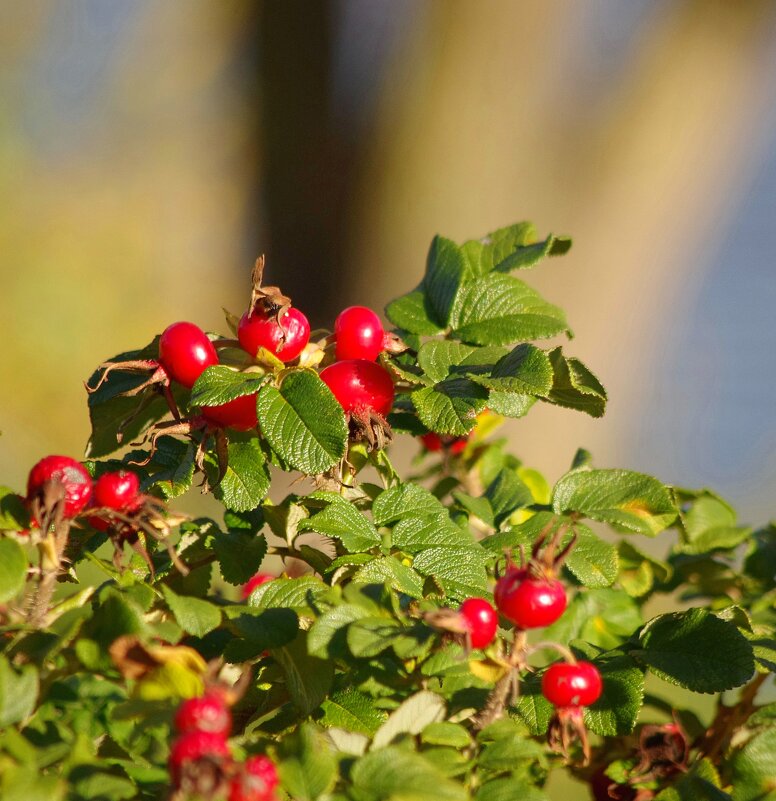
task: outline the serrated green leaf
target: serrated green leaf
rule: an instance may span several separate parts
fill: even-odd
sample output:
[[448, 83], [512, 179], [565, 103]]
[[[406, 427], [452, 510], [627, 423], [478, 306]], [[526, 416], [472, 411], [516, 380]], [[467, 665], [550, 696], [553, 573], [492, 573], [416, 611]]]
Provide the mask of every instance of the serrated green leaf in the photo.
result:
[[264, 651], [286, 645], [295, 639], [299, 626], [298, 618], [294, 610], [281, 608], [266, 609], [260, 612], [240, 606], [226, 608], [227, 617], [231, 618], [230, 624], [239, 638], [230, 641], [223, 654], [226, 660], [232, 662], [242, 662], [260, 656]]
[[160, 491], [165, 499], [170, 499], [178, 497], [190, 489], [194, 479], [196, 446], [194, 442], [189, 441], [183, 442], [168, 435], [158, 438], [153, 459], [146, 468], [150, 474], [148, 478], [142, 482], [143, 489], [147, 490], [154, 486]]
[[733, 794], [734, 801], [774, 801], [776, 797], [776, 788], [773, 782], [776, 775], [776, 727], [765, 731], [751, 739], [742, 749], [735, 754], [730, 763], [732, 772]]
[[737, 517], [732, 507], [720, 498], [710, 494], [696, 498], [688, 511], [682, 514], [682, 520], [686, 541], [678, 548], [682, 553], [699, 554], [718, 549], [732, 549], [748, 538], [752, 528], [737, 525]]
[[18, 670], [12, 667], [6, 657], [0, 655], [0, 729], [23, 721], [33, 712], [37, 700], [39, 688], [38, 672], [34, 666], [30, 665], [23, 666]]
[[325, 736], [313, 725], [304, 722], [296, 732], [283, 740], [280, 750], [281, 759], [279, 766], [279, 773], [282, 785], [292, 798], [302, 801], [314, 801], [322, 796], [334, 786], [337, 772], [335, 758]]
[[222, 576], [227, 583], [238, 585], [247, 582], [258, 570], [267, 552], [267, 543], [265, 535], [232, 530], [224, 533], [220, 531], [213, 542], [213, 549], [218, 559]]
[[617, 577], [619, 564], [617, 549], [597, 536], [588, 528], [579, 524], [574, 527], [577, 534], [576, 544], [564, 564], [583, 586], [593, 588], [602, 588], [611, 586]]
[[23, 498], [19, 495], [15, 493], [9, 488], [0, 485], [0, 530], [20, 531], [30, 528], [30, 515]]
[[[536, 240], [537, 234], [535, 226], [529, 222], [521, 222], [498, 229], [478, 239], [467, 241], [462, 245], [462, 249], [473, 273], [481, 275], [491, 271], [512, 257], [518, 249], [527, 244]], [[510, 271], [507, 266], [501, 271]]]
[[426, 273], [423, 283], [426, 296], [435, 318], [446, 325], [450, 321], [457, 303], [457, 297], [463, 282], [473, 277], [463, 251], [457, 244], [448, 239], [437, 235], [433, 239], [427, 259]]
[[370, 752], [356, 762], [351, 771], [354, 795], [360, 801], [438, 801], [468, 801], [468, 794], [462, 785], [447, 778], [420, 755], [397, 747], [391, 746]]
[[454, 524], [446, 513], [433, 517], [405, 517], [394, 527], [392, 535], [392, 545], [407, 553], [413, 554], [431, 547], [442, 546], [475, 548], [479, 546], [469, 530], [465, 530]]
[[534, 290], [521, 281], [509, 275], [491, 273], [461, 286], [450, 321], [453, 330], [452, 336], [464, 342], [477, 345], [507, 345], [517, 342], [551, 337], [568, 329], [563, 311], [546, 301]]
[[351, 688], [334, 694], [323, 702], [322, 707], [324, 714], [320, 721], [322, 725], [329, 727], [334, 726], [348, 731], [365, 734], [371, 737], [386, 720], [386, 713], [374, 706], [373, 699], [363, 693]]
[[516, 347], [496, 363], [489, 375], [471, 375], [473, 380], [491, 390], [538, 396], [546, 395], [552, 387], [553, 373], [549, 358], [546, 352], [528, 343], [523, 343]]
[[633, 656], [666, 681], [700, 693], [717, 693], [740, 686], [750, 679], [754, 672], [752, 647], [736, 626], [724, 621], [701, 607], [686, 611], [661, 615], [648, 622], [640, 636], [640, 649], [632, 652]]
[[463, 599], [467, 597], [487, 594], [488, 587], [484, 553], [481, 549], [449, 547], [435, 547], [423, 551], [416, 556], [413, 562], [413, 568], [421, 574], [434, 577], [440, 584], [448, 596], [455, 599]]
[[197, 637], [202, 637], [219, 626], [221, 622], [221, 610], [216, 606], [204, 600], [187, 596], [177, 595], [167, 585], [162, 585], [161, 588], [168, 606], [173, 614], [178, 624], [184, 631]]
[[267, 378], [264, 374], [255, 372], [241, 372], [225, 365], [212, 365], [204, 370], [192, 387], [190, 403], [194, 406], [212, 406], [221, 405], [240, 397], [257, 393]]
[[379, 654], [390, 646], [393, 638], [401, 632], [401, 625], [395, 620], [391, 618], [366, 616], [354, 621], [348, 626], [346, 636], [348, 647], [353, 655], [358, 658], [369, 658]]
[[[618, 736], [628, 734], [634, 730], [644, 698], [644, 672], [631, 657], [624, 653], [614, 652], [594, 661], [601, 675], [603, 687], [601, 697], [590, 707], [585, 708], [584, 717], [586, 725], [592, 732], [604, 736]], [[593, 648], [586, 656], [592, 658]]]
[[619, 562], [619, 582], [623, 589], [632, 597], [639, 597], [651, 591], [656, 581], [665, 582], [670, 578], [672, 571], [669, 565], [646, 555], [636, 548], [629, 542], [621, 541], [618, 546]]
[[445, 508], [435, 496], [424, 488], [416, 484], [406, 483], [386, 490], [376, 497], [373, 505], [372, 512], [374, 523], [378, 526], [388, 525], [405, 517], [413, 517], [430, 515], [437, 516], [446, 512]]
[[0, 603], [5, 603], [13, 599], [21, 592], [25, 585], [28, 566], [27, 556], [19, 544], [14, 540], [3, 537], [0, 541]]
[[447, 378], [453, 365], [458, 365], [465, 357], [478, 349], [454, 341], [446, 340], [433, 340], [423, 344], [419, 350], [417, 356], [417, 364], [433, 382], [439, 382]]
[[385, 310], [387, 318], [397, 327], [413, 334], [430, 336], [434, 336], [442, 332], [442, 327], [432, 318], [433, 312], [423, 289], [417, 289], [405, 295], [390, 302]]
[[420, 734], [425, 727], [432, 723], [438, 722], [444, 719], [446, 711], [446, 703], [442, 697], [432, 692], [425, 690], [421, 690], [403, 701], [390, 715], [373, 736], [373, 748], [379, 749], [391, 744], [396, 737], [402, 734]]
[[534, 499], [530, 490], [519, 477], [514, 469], [508, 468], [503, 468], [488, 486], [484, 495], [493, 510], [495, 523], [498, 527], [517, 510], [533, 503]]
[[319, 599], [330, 591], [329, 587], [318, 578], [310, 576], [303, 576], [298, 578], [278, 578], [263, 584], [256, 588], [248, 599], [248, 604], [252, 607], [259, 609], [276, 608], [274, 607], [293, 609], [301, 613], [306, 612], [317, 607]]
[[[686, 773], [682, 774], [672, 786], [663, 790], [655, 797], [656, 801], [732, 801], [733, 797], [720, 789], [720, 779], [715, 767], [708, 759], [704, 758], [694, 763]], [[765, 797], [757, 795], [758, 801], [765, 801]]]
[[313, 370], [299, 369], [287, 373], [279, 388], [271, 385], [265, 386], [258, 395], [257, 413], [260, 429], [272, 448], [290, 466], [306, 474], [322, 473], [338, 462], [345, 454], [348, 432], [343, 410], [328, 388]]
[[257, 507], [266, 496], [269, 489], [270, 479], [264, 456], [257, 440], [253, 439], [243, 442], [230, 442], [228, 446], [228, 465], [224, 476], [213, 492], [214, 496], [228, 508], [236, 512], [249, 511]]
[[414, 569], [402, 563], [392, 556], [382, 556], [374, 559], [367, 563], [354, 574], [352, 581], [357, 584], [383, 583], [388, 582], [393, 589], [415, 598], [420, 598], [423, 594], [423, 583], [421, 578]]
[[520, 694], [516, 700], [513, 708], [522, 721], [533, 735], [542, 735], [547, 731], [549, 723], [555, 712], [554, 707], [542, 695], [540, 682], [537, 677], [533, 675], [525, 678], [520, 685]]
[[372, 522], [350, 503], [344, 499], [339, 498], [321, 511], [300, 523], [299, 531], [312, 530], [323, 535], [339, 539], [347, 550], [354, 552], [366, 551], [380, 544], [381, 538]]
[[580, 513], [594, 520], [610, 523], [627, 530], [654, 537], [676, 520], [677, 510], [669, 491], [663, 484], [653, 477], [631, 471], [614, 469], [581, 470], [569, 472], [556, 483], [553, 493], [553, 509], [559, 514], [573, 512]]
[[334, 665], [331, 661], [318, 659], [310, 654], [307, 647], [307, 633], [301, 630], [295, 639], [287, 645], [272, 650], [272, 654], [283, 670], [286, 678], [286, 684], [293, 703], [302, 715], [308, 715], [318, 708], [330, 690], [334, 676]]
[[475, 797], [475, 801], [547, 801], [548, 797], [538, 788], [530, 783], [529, 778], [512, 776], [493, 779], [483, 784], [479, 789]]
[[507, 417], [518, 419], [526, 415], [536, 402], [537, 398], [533, 396], [509, 392], [497, 391], [491, 391], [488, 400], [488, 408], [495, 413]]
[[[346, 629], [352, 622], [368, 616], [368, 611], [362, 607], [352, 604], [341, 604], [331, 608], [318, 617], [310, 629], [308, 635], [308, 647], [310, 654], [322, 659], [347, 656]], [[326, 725], [339, 726], [339, 723], [331, 723]]]
[[607, 399], [606, 391], [594, 374], [579, 359], [563, 357], [561, 348], [556, 348], [548, 354], [553, 370], [553, 381], [551, 390], [544, 399], [552, 404], [581, 411], [593, 417], [601, 417], [605, 411]]
[[469, 747], [472, 741], [469, 733], [463, 725], [447, 721], [431, 722], [426, 726], [421, 733], [421, 741], [427, 744], [451, 747], [461, 749]]
[[488, 396], [488, 390], [469, 379], [463, 378], [452, 378], [438, 383], [432, 387], [426, 387], [413, 391], [410, 396], [420, 419], [429, 430], [442, 434], [464, 436], [475, 427], [477, 414], [485, 408]]

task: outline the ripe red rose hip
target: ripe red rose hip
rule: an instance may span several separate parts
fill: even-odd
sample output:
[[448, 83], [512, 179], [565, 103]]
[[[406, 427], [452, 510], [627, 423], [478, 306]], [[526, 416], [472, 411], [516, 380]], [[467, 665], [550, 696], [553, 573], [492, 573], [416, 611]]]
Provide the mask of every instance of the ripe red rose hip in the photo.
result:
[[254, 756], [247, 759], [240, 775], [233, 780], [230, 786], [229, 801], [270, 801], [273, 797], [273, 792], [278, 783], [277, 771], [272, 761], [264, 756]]
[[214, 692], [209, 692], [201, 697], [188, 699], [182, 702], [175, 716], [175, 726], [181, 734], [194, 731], [208, 732], [226, 738], [231, 731], [232, 721], [232, 716], [222, 696]]
[[384, 349], [385, 331], [377, 314], [369, 308], [361, 306], [352, 306], [343, 310], [337, 317], [334, 326], [336, 360], [362, 359], [374, 361]]
[[204, 370], [210, 366], [218, 364], [218, 358], [215, 348], [202, 329], [190, 322], [179, 322], [169, 325], [162, 334], [159, 341], [159, 361], [171, 379], [186, 387], [191, 388]]
[[175, 784], [179, 782], [184, 765], [189, 762], [194, 762], [206, 757], [217, 758], [228, 758], [230, 754], [229, 747], [224, 736], [215, 733], [199, 730], [192, 730], [181, 735], [173, 742], [169, 759], [169, 766]]
[[265, 573], [256, 573], [247, 583], [242, 586], [241, 591], [242, 598], [245, 599], [249, 598], [251, 594], [257, 587], [274, 579], [275, 576]]
[[496, 634], [498, 623], [498, 616], [495, 610], [487, 600], [480, 598], [469, 598], [460, 605], [459, 612], [464, 620], [469, 633], [470, 641], [473, 648], [484, 648], [492, 642]]
[[450, 437], [444, 438], [434, 432], [430, 432], [419, 437], [425, 449], [430, 452], [438, 452], [446, 448], [452, 455], [458, 455], [464, 451], [468, 443], [468, 437], [458, 437], [454, 438]]
[[138, 476], [134, 473], [122, 470], [102, 474], [93, 485], [93, 506], [103, 507], [119, 511], [133, 508], [138, 500], [140, 484]]
[[517, 627], [523, 629], [537, 628], [547, 626], [556, 621], [566, 609], [567, 597], [563, 584], [556, 579], [534, 578], [524, 569], [512, 568], [496, 582], [494, 597], [499, 612]]
[[232, 428], [236, 430], [247, 431], [257, 426], [257, 412], [256, 408], [257, 398], [256, 393], [246, 396], [242, 396], [223, 404], [215, 406], [202, 406], [201, 413], [206, 421], [214, 426], [221, 428]]
[[346, 413], [363, 412], [374, 412], [385, 417], [392, 408], [394, 396], [394, 386], [390, 374], [377, 363], [361, 359], [336, 362], [320, 372], [320, 377], [327, 385]]
[[251, 355], [255, 357], [260, 347], [265, 348], [283, 362], [289, 362], [297, 358], [309, 341], [310, 333], [310, 326], [306, 316], [293, 306], [281, 314], [279, 325], [275, 315], [269, 315], [262, 311], [244, 313], [238, 325], [238, 337], [241, 347]]
[[542, 693], [547, 700], [558, 708], [588, 706], [594, 703], [600, 697], [602, 690], [602, 680], [598, 670], [592, 663], [581, 661], [574, 664], [562, 662], [551, 665], [544, 673], [542, 677]]
[[27, 495], [28, 501], [43, 491], [44, 485], [48, 482], [57, 482], [64, 488], [64, 499], [63, 516], [68, 519], [76, 516], [88, 505], [92, 492], [92, 480], [90, 475], [80, 463], [70, 457], [64, 456], [52, 455], [43, 458], [33, 466], [28, 476]]

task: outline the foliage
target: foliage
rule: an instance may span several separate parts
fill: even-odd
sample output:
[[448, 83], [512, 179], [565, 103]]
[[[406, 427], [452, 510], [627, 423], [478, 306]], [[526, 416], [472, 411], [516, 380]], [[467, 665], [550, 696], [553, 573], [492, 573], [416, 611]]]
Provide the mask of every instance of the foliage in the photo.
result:
[[[89, 401], [91, 474], [127, 468], [138, 474], [147, 502], [141, 524], [109, 518], [109, 531], [95, 529], [86, 514], [65, 529], [66, 550], [51, 550], [61, 529], [35, 530], [27, 503], [11, 489], [0, 489], [0, 594], [3, 638], [0, 653], [0, 793], [4, 799], [158, 799], [171, 794], [167, 765], [176, 706], [217, 682], [235, 686], [233, 750], [239, 755], [268, 754], [279, 767], [279, 797], [327, 801], [542, 800], [549, 772], [563, 765], [593, 787], [617, 786], [620, 798], [776, 800], [776, 711], [756, 697], [776, 666], [776, 528], [743, 528], [728, 503], [711, 492], [671, 487], [638, 472], [594, 467], [584, 451], [552, 486], [491, 436], [504, 417], [521, 418], [539, 401], [600, 417], [607, 393], [589, 368], [556, 345], [544, 350], [534, 342], [570, 332], [564, 313], [513, 274], [568, 251], [570, 240], [552, 235], [540, 240], [525, 222], [460, 245], [435, 237], [421, 284], [387, 306], [386, 315], [408, 349], [379, 356], [395, 381], [396, 399], [388, 420], [394, 436], [441, 435], [442, 451], [418, 454], [417, 475], [400, 478], [387, 453], [344, 412], [317, 373], [333, 359], [331, 337], [310, 344], [292, 365], [261, 352], [255, 358], [213, 335], [221, 364], [206, 368], [192, 388], [141, 387], [143, 375], [102, 366], [91, 376]], [[465, 637], [440, 614], [472, 596], [492, 599], [493, 580], [520, 552], [547, 553], [549, 538], [571, 601], [561, 619], [528, 642], [503, 619], [496, 642], [482, 650], [467, 650]], [[561, 756], [551, 749], [554, 711], [541, 694], [539, 677], [550, 656], [548, 640], [595, 664], [603, 678], [603, 695], [584, 712], [583, 728], [592, 733], [589, 765], [573, 742]], [[255, 394], [258, 427], [245, 432], [203, 424], [199, 409]], [[224, 506], [223, 520], [188, 519], [166, 506], [200, 479]], [[284, 571], [242, 600], [239, 591], [269, 556], [282, 559]], [[691, 693], [714, 693], [719, 699], [712, 719], [701, 721], [686, 709]], [[520, 642], [532, 665], [519, 665], [519, 695], [512, 694], [512, 655]], [[156, 359], [157, 342], [114, 358], [111, 363]], [[285, 473], [307, 476], [284, 497], [269, 494]], [[42, 597], [47, 575], [59, 583], [54, 601]], [[656, 604], [680, 608], [649, 618]]]

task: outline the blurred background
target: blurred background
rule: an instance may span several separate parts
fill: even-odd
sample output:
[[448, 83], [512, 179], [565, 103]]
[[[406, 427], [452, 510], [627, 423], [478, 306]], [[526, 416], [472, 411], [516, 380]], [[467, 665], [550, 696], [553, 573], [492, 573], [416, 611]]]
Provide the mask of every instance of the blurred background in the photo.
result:
[[81, 456], [89, 430], [83, 381], [99, 361], [151, 338], [179, 318], [223, 332], [221, 305], [240, 313], [249, 300], [249, 271], [257, 254], [267, 253], [269, 283], [280, 283], [316, 326], [330, 326], [340, 308], [355, 302], [379, 307], [418, 281], [431, 237], [438, 232], [461, 241], [518, 220], [532, 219], [541, 231], [574, 235], [575, 245], [569, 256], [545, 263], [526, 279], [567, 311], [577, 337], [568, 350], [586, 361], [608, 387], [612, 403], [604, 420], [595, 421], [547, 406], [506, 427], [520, 455], [554, 479], [567, 468], [578, 444], [593, 451], [598, 466], [620, 466], [652, 472], [667, 482], [716, 488], [740, 506], [744, 520], [760, 522], [772, 514], [776, 469], [776, 270], [776, 4], [771, 0], [269, 0], [195, 0], [161, 3], [150, 0], [0, 0], [0, 387], [0, 477], [20, 490], [31, 463], [50, 451]]

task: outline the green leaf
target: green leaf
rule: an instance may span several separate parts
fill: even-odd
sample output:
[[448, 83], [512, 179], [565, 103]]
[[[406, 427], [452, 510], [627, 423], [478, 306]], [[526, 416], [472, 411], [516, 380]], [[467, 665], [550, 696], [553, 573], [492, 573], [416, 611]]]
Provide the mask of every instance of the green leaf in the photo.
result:
[[237, 441], [228, 443], [228, 464], [225, 475], [214, 491], [213, 495], [228, 508], [236, 512], [249, 511], [258, 506], [265, 497], [269, 489], [270, 478], [261, 448], [257, 440], [253, 439], [243, 442]]
[[421, 289], [417, 289], [389, 303], [385, 310], [387, 318], [396, 326], [413, 334], [432, 336], [442, 333], [442, 327], [432, 318], [433, 312], [425, 292]]
[[421, 690], [403, 701], [390, 715], [374, 735], [372, 747], [378, 749], [390, 745], [397, 736], [404, 734], [419, 735], [425, 727], [432, 723], [439, 722], [445, 718], [446, 706], [444, 699], [435, 693], [425, 690]]
[[651, 557], [638, 550], [630, 542], [622, 541], [618, 544], [619, 566], [619, 582], [623, 589], [631, 596], [636, 598], [642, 596], [651, 591], [656, 582], [665, 582], [670, 578], [672, 571], [669, 565]]
[[354, 797], [361, 801], [450, 801], [469, 801], [468, 794], [463, 785], [447, 778], [420, 755], [397, 747], [391, 746], [370, 752], [356, 762], [351, 771]]
[[348, 647], [353, 655], [358, 658], [369, 658], [377, 655], [390, 646], [393, 638], [400, 634], [402, 626], [393, 618], [365, 616], [351, 623], [348, 627], [346, 636]]
[[502, 272], [508, 272], [511, 268], [506, 263], [520, 250], [527, 244], [536, 240], [537, 234], [535, 226], [529, 222], [520, 222], [494, 231], [481, 238], [465, 242], [462, 249], [473, 272], [477, 275], [481, 275], [503, 265]]
[[249, 606], [261, 609], [273, 608], [277, 607], [293, 609], [301, 613], [305, 613], [317, 607], [318, 600], [331, 589], [318, 578], [311, 576], [303, 576], [298, 578], [278, 578], [261, 585], [253, 592], [248, 600]]
[[314, 801], [329, 791], [335, 783], [337, 771], [335, 757], [325, 736], [315, 726], [304, 722], [297, 731], [283, 740], [280, 751], [279, 775], [283, 786], [290, 796], [299, 801]]
[[[362, 607], [353, 604], [340, 604], [328, 610], [318, 617], [310, 629], [308, 635], [308, 648], [311, 655], [323, 659], [347, 656], [346, 635], [347, 627], [355, 621], [368, 616], [369, 612]], [[341, 725], [338, 723], [331, 723], [330, 725]]]
[[310, 654], [307, 647], [307, 632], [300, 631], [295, 640], [285, 646], [272, 650], [272, 654], [284, 671], [288, 690], [294, 704], [302, 715], [308, 715], [318, 708], [330, 690], [334, 676], [334, 665], [331, 661], [318, 659]]
[[479, 596], [488, 592], [487, 576], [484, 561], [484, 554], [481, 549], [463, 548], [435, 547], [423, 551], [414, 558], [413, 568], [421, 574], [434, 577], [440, 584], [448, 596], [455, 599], [464, 599], [470, 596]]
[[[603, 690], [600, 698], [592, 706], [585, 708], [585, 723], [592, 732], [603, 736], [618, 736], [631, 733], [637, 721], [644, 697], [644, 672], [629, 655], [618, 652], [594, 660], [602, 678]], [[589, 649], [587, 656], [592, 656], [593, 649]]]
[[440, 236], [434, 236], [427, 260], [426, 273], [423, 284], [426, 295], [435, 318], [445, 325], [451, 320], [459, 291], [463, 282], [472, 277], [464, 254], [460, 247], [450, 240]]
[[[178, 497], [190, 489], [194, 478], [196, 446], [194, 442], [184, 442], [169, 436], [163, 436], [157, 440], [155, 453], [153, 459], [146, 468], [150, 473], [150, 477], [142, 483], [145, 490], [154, 487], [159, 489], [166, 500]], [[140, 451], [136, 457], [139, 461], [145, 458], [144, 452]]]
[[611, 586], [617, 577], [619, 564], [617, 549], [594, 534], [590, 529], [578, 523], [575, 527], [577, 535], [577, 541], [566, 561], [565, 565], [583, 586], [594, 588], [602, 588]]
[[213, 549], [218, 559], [223, 579], [228, 583], [235, 585], [244, 584], [257, 572], [267, 552], [266, 536], [242, 531], [232, 530], [217, 534], [213, 543]]
[[528, 343], [522, 343], [498, 361], [489, 375], [472, 376], [473, 380], [489, 389], [504, 392], [542, 396], [549, 393], [553, 382], [553, 370], [546, 352]]
[[488, 400], [488, 408], [495, 413], [507, 417], [518, 419], [526, 415], [536, 401], [536, 397], [511, 392], [495, 391], [491, 391]]
[[633, 656], [667, 681], [698, 693], [717, 693], [740, 686], [750, 679], [754, 672], [752, 646], [735, 626], [701, 608], [661, 615], [648, 622], [640, 634], [641, 649], [631, 652]]
[[299, 628], [299, 620], [294, 610], [279, 608], [268, 609], [258, 612], [252, 608], [240, 607], [226, 607], [227, 616], [231, 618], [231, 626], [239, 636], [229, 642], [224, 651], [224, 658], [230, 662], [241, 662], [258, 657], [265, 651], [283, 646], [295, 639]]
[[555, 712], [554, 707], [544, 697], [541, 691], [540, 681], [533, 675], [520, 682], [520, 694], [514, 703], [514, 710], [533, 735], [542, 735], [547, 731], [549, 723]]
[[423, 487], [412, 483], [405, 483], [384, 491], [375, 499], [372, 510], [373, 522], [378, 526], [388, 525], [405, 517], [413, 517], [430, 515], [437, 516], [441, 513], [446, 513], [445, 508], [435, 496]]
[[299, 526], [299, 530], [313, 530], [323, 535], [339, 539], [347, 550], [353, 552], [367, 551], [381, 543], [381, 538], [372, 522], [350, 503], [342, 498], [331, 503], [327, 507], [310, 518], [302, 521]]
[[393, 528], [392, 541], [393, 546], [407, 553], [414, 554], [431, 547], [445, 546], [454, 547], [477, 548], [477, 543], [468, 528], [465, 530], [454, 524], [446, 513], [433, 517], [405, 517]]
[[534, 501], [531, 491], [518, 476], [515, 470], [507, 467], [502, 469], [486, 489], [485, 496], [489, 502], [494, 513], [494, 519], [497, 526], [509, 518], [516, 510], [531, 505]]
[[383, 583], [388, 582], [393, 589], [415, 598], [420, 598], [423, 594], [423, 583], [421, 578], [415, 570], [403, 564], [393, 556], [385, 556], [374, 559], [366, 564], [353, 576], [352, 581], [358, 584]]
[[[720, 789], [720, 778], [712, 762], [705, 758], [694, 763], [687, 772], [681, 775], [672, 787], [666, 788], [655, 796], [656, 801], [732, 801], [731, 796]], [[763, 796], [757, 796], [758, 801], [764, 801]]]
[[732, 758], [730, 765], [732, 773], [733, 797], [736, 801], [774, 801], [776, 797], [776, 787], [773, 780], [776, 775], [776, 728], [771, 728], [754, 737]]
[[475, 352], [477, 348], [448, 340], [433, 340], [423, 344], [417, 354], [417, 364], [433, 382], [440, 382], [449, 376], [452, 366], [460, 364], [463, 359]]
[[361, 733], [371, 737], [386, 720], [385, 712], [376, 708], [372, 699], [368, 696], [354, 689], [350, 688], [338, 693], [335, 693], [323, 702], [322, 707], [324, 714], [320, 722], [327, 727], [337, 727], [353, 732]]
[[0, 486], [0, 530], [20, 531], [30, 528], [30, 515], [23, 498], [12, 490], [4, 486]]
[[548, 797], [538, 788], [532, 785], [527, 778], [510, 776], [494, 779], [483, 784], [479, 789], [475, 797], [475, 801], [547, 801]]
[[431, 722], [426, 726], [421, 733], [421, 738], [422, 742], [430, 745], [446, 746], [459, 749], [468, 748], [471, 744], [471, 737], [466, 729], [463, 725], [447, 721]]
[[750, 536], [751, 528], [737, 525], [737, 517], [732, 507], [720, 498], [709, 494], [697, 498], [686, 513], [681, 514], [687, 541], [678, 548], [682, 553], [701, 554], [717, 549], [727, 549], [734, 548]]
[[450, 321], [453, 329], [452, 336], [464, 342], [480, 345], [507, 345], [515, 342], [552, 337], [567, 330], [567, 323], [562, 310], [546, 301], [534, 290], [521, 281], [508, 275], [491, 273], [475, 281], [464, 284], [458, 294], [454, 311]]
[[161, 588], [166, 601], [178, 624], [186, 632], [200, 638], [219, 626], [221, 622], [221, 610], [216, 606], [206, 601], [188, 596], [177, 595], [167, 585], [162, 585]]
[[420, 419], [429, 430], [442, 434], [464, 436], [476, 426], [476, 415], [485, 408], [488, 396], [487, 390], [470, 379], [462, 378], [452, 378], [439, 383], [432, 387], [425, 387], [411, 393], [411, 399]]
[[35, 707], [39, 690], [38, 670], [31, 665], [26, 665], [17, 670], [11, 666], [9, 662], [4, 656], [0, 656], [0, 729], [23, 721], [31, 715]]
[[0, 603], [5, 603], [13, 599], [21, 592], [25, 585], [28, 566], [27, 556], [19, 544], [14, 540], [3, 537], [0, 541]]
[[556, 348], [548, 354], [553, 370], [553, 383], [546, 400], [552, 404], [581, 411], [593, 417], [601, 417], [604, 413], [607, 400], [607, 392], [592, 372], [578, 359], [564, 357], [560, 348]]
[[314, 371], [306, 369], [296, 369], [287, 373], [279, 388], [269, 385], [265, 386], [259, 394], [257, 407], [260, 429], [274, 451], [290, 466], [306, 474], [322, 473], [338, 462], [345, 454], [348, 432], [343, 410], [328, 388]]
[[267, 378], [265, 374], [253, 372], [241, 372], [225, 365], [213, 365], [205, 369], [192, 387], [190, 402], [192, 406], [214, 406], [223, 404], [240, 397], [257, 393]]
[[553, 493], [553, 508], [558, 514], [573, 512], [580, 513], [594, 520], [610, 523], [627, 530], [655, 537], [676, 519], [677, 511], [670, 492], [663, 484], [653, 477], [630, 471], [617, 469], [581, 470], [566, 473], [556, 484]]

